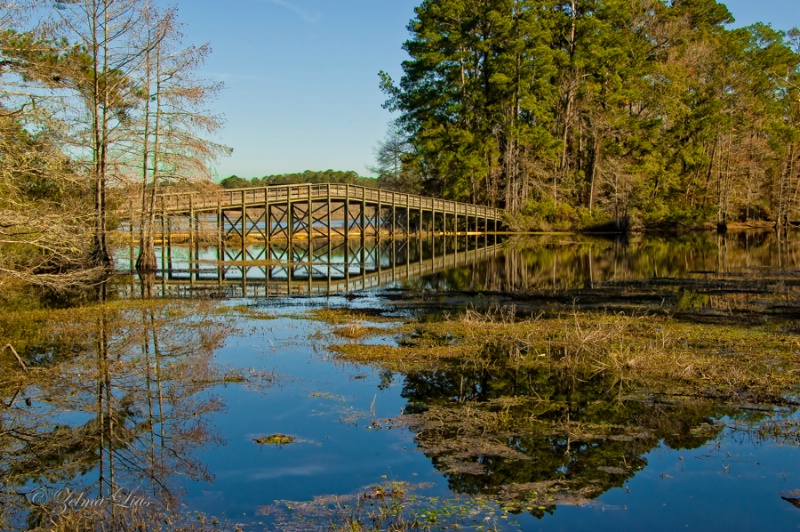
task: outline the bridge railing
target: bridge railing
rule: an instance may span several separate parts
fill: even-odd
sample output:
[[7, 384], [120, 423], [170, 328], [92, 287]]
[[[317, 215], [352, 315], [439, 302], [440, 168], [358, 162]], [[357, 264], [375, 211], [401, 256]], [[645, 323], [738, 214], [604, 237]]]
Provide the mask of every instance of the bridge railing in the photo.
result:
[[159, 195], [158, 204], [164, 212], [175, 213], [209, 210], [239, 206], [262, 206], [270, 204], [305, 201], [343, 200], [355, 203], [364, 202], [399, 208], [421, 209], [463, 216], [478, 216], [498, 220], [503, 216], [501, 209], [446, 200], [349, 184], [327, 183], [325, 184], [307, 184], [277, 185], [264, 187], [222, 190], [216, 193], [196, 192], [171, 193]]

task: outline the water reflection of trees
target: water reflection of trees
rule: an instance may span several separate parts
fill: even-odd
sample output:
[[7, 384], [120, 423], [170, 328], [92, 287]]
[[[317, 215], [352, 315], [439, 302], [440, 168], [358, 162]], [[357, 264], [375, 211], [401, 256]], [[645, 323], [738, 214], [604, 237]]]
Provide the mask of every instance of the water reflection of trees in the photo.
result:
[[[0, 324], [3, 335], [11, 339], [30, 368], [26, 375], [7, 367], [0, 368], [0, 398], [0, 473], [3, 477], [0, 508], [0, 526], [4, 529], [46, 527], [70, 518], [73, 527], [91, 529], [100, 523], [126, 525], [155, 518], [167, 519], [177, 507], [180, 494], [175, 478], [178, 474], [198, 479], [210, 477], [203, 464], [191, 458], [191, 451], [217, 439], [207, 422], [209, 412], [217, 411], [222, 404], [207, 391], [220, 380], [219, 370], [211, 361], [211, 354], [224, 338], [225, 330], [202, 303], [176, 305], [141, 303], [100, 305], [61, 311], [39, 311], [6, 315]], [[70, 512], [63, 512], [63, 499], [68, 492], [83, 497]], [[144, 503], [131, 509], [118, 502], [123, 492]], [[93, 500], [104, 500], [100, 508], [78, 508]]]
[[503, 254], [475, 265], [459, 268], [412, 282], [417, 288], [430, 291], [444, 288], [451, 290], [510, 292], [533, 290], [567, 290], [595, 288], [604, 283], [614, 283], [642, 279], [686, 278], [693, 276], [717, 276], [735, 272], [752, 275], [753, 271], [776, 270], [800, 267], [800, 243], [788, 241], [779, 241], [772, 232], [750, 232], [722, 235], [697, 233], [676, 237], [636, 236], [626, 240], [584, 236], [552, 235], [511, 239], [505, 242]]
[[560, 504], [584, 503], [615, 487], [620, 487], [647, 464], [646, 454], [662, 443], [673, 449], [695, 449], [719, 436], [723, 426], [715, 422], [725, 415], [742, 418], [746, 425], [766, 416], [763, 412], [743, 412], [708, 401], [690, 401], [673, 398], [634, 395], [612, 377], [598, 375], [589, 379], [579, 379], [556, 370], [519, 368], [497, 363], [487, 364], [461, 361], [430, 371], [416, 371], [406, 374], [402, 395], [407, 399], [405, 420], [416, 434], [418, 446], [447, 477], [450, 489], [460, 493], [490, 495], [508, 507], [540, 516]]

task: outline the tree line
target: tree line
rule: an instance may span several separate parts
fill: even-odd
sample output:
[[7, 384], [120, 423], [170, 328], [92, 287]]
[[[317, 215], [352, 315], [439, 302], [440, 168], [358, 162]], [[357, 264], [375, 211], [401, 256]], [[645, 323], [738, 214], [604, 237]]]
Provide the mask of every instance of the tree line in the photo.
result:
[[731, 30], [734, 20], [726, 6], [713, 0], [423, 0], [408, 27], [411, 38], [403, 45], [409, 56], [398, 83], [382, 72], [381, 85], [388, 97], [385, 106], [399, 115], [378, 151], [378, 174], [396, 187], [508, 208], [522, 225], [589, 225], [610, 221], [668, 225], [715, 221], [722, 229], [731, 221], [767, 220], [783, 226], [800, 218], [799, 142], [800, 138], [800, 31], [784, 33], [764, 24]]
[[302, 172], [267, 175], [260, 178], [256, 177], [249, 179], [233, 175], [223, 179], [220, 183], [224, 188], [231, 189], [280, 185], [310, 183], [332, 183], [349, 184], [375, 188], [380, 185], [377, 179], [361, 176], [354, 171], [341, 171], [328, 169], [324, 171], [317, 171], [307, 170]]
[[0, 8], [0, 284], [15, 279], [60, 287], [71, 282], [84, 282], [112, 267], [107, 234], [122, 190], [135, 192], [140, 212], [138, 267], [145, 270], [155, 267], [153, 239], [155, 197], [161, 185], [208, 178], [208, 162], [228, 149], [204, 138], [220, 126], [220, 119], [204, 106], [220, 86], [200, 78], [197, 73], [211, 49], [207, 46], [185, 46], [175, 8], [162, 9], [150, 0], [15, 0]]

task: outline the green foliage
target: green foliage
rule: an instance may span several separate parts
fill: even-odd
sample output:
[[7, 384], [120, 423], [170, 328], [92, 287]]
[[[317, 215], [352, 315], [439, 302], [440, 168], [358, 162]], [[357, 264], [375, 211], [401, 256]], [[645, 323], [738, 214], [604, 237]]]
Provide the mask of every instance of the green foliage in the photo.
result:
[[314, 183], [338, 183], [372, 187], [378, 187], [378, 181], [373, 178], [359, 176], [355, 171], [337, 171], [333, 170], [317, 171], [307, 170], [303, 172], [272, 175], [265, 176], [261, 178], [255, 177], [249, 180], [234, 175], [224, 179], [220, 183], [224, 188], [229, 189], [278, 185]]
[[[521, 216], [516, 224], [546, 227], [595, 225], [631, 214], [648, 223], [685, 223], [769, 216], [771, 220], [800, 217], [800, 63], [800, 32], [783, 33], [762, 24], [736, 29], [725, 28], [733, 20], [726, 6], [713, 0], [693, 0], [680, 2], [609, 0], [424, 0], [409, 25], [411, 36], [404, 46], [410, 57], [403, 65], [404, 74], [397, 84], [383, 72], [380, 84], [388, 97], [385, 107], [400, 112], [398, 123], [404, 145], [399, 173], [411, 177], [418, 188], [432, 194], [502, 206]], [[563, 203], [587, 211], [578, 216], [552, 210]]]
[[224, 188], [229, 189], [233, 189], [244, 188], [254, 186], [251, 181], [241, 177], [234, 175], [232, 175], [220, 181], [220, 183]]
[[646, 226], [653, 227], [659, 227], [672, 230], [691, 229], [713, 221], [717, 210], [711, 205], [683, 206], [677, 203], [669, 205], [663, 202], [654, 202], [646, 212], [642, 213], [642, 221]]
[[598, 209], [591, 210], [585, 207], [578, 207], [576, 210], [578, 221], [578, 228], [590, 230], [597, 229], [616, 228], [615, 223], [617, 222], [607, 213]]
[[523, 230], [535, 231], [568, 230], [575, 228], [579, 220], [578, 212], [572, 206], [566, 203], [557, 203], [550, 198], [535, 202], [530, 202], [522, 209], [517, 217], [518, 229]]

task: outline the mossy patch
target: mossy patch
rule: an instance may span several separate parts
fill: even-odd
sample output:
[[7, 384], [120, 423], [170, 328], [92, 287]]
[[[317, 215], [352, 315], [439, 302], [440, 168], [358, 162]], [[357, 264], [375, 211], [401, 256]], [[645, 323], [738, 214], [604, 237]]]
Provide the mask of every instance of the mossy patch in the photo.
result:
[[421, 347], [399, 346], [352, 344], [339, 344], [328, 348], [341, 357], [349, 361], [376, 365], [394, 371], [404, 371], [429, 368], [436, 360], [447, 359], [457, 359], [470, 353], [469, 349], [462, 346], [436, 347]]
[[294, 442], [296, 438], [292, 436], [278, 433], [273, 434], [252, 439], [254, 442], [261, 445], [274, 445], [281, 446], [290, 444]]

